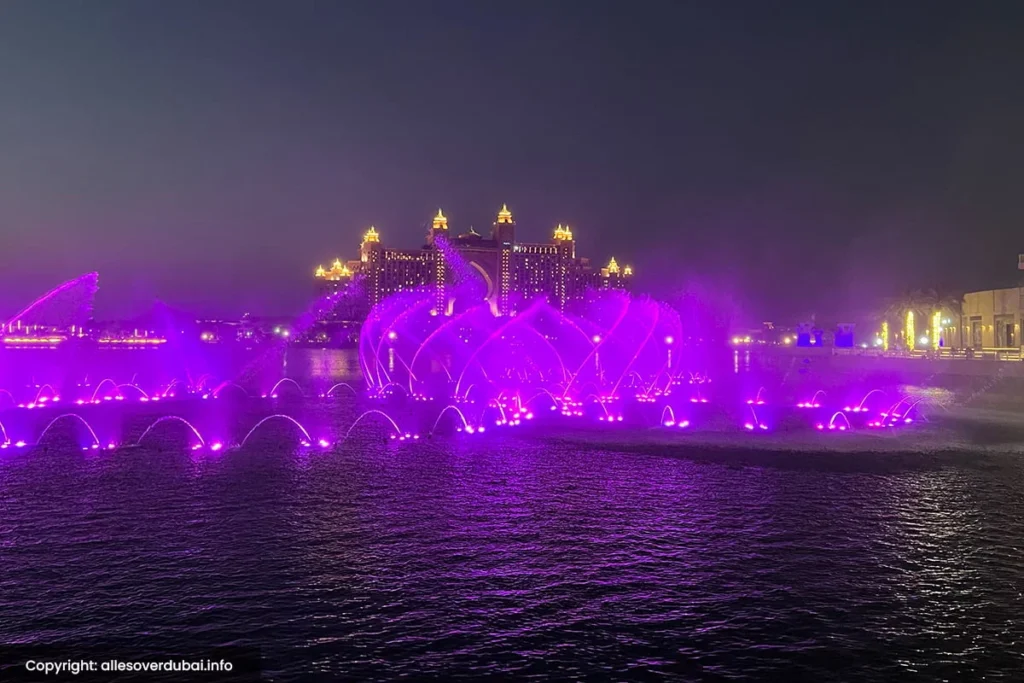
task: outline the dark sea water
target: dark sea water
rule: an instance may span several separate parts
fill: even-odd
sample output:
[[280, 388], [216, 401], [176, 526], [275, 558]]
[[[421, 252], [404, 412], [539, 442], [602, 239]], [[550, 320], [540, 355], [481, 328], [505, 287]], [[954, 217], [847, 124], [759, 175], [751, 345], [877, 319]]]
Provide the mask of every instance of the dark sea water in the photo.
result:
[[[650, 441], [643, 432], [550, 435], [533, 427], [479, 439], [432, 439], [396, 446], [369, 432], [324, 451], [300, 452], [272, 429], [240, 450], [194, 453], [161, 444], [108, 452], [53, 448], [0, 454], [0, 642], [74, 646], [113, 645], [125, 652], [235, 645], [259, 646], [266, 677], [278, 681], [514, 678], [611, 680], [1020, 681], [1024, 676], [1024, 448], [932, 452], [940, 440], [922, 444], [912, 437], [875, 453], [807, 452], [772, 455], [739, 445], [708, 458], [699, 443]], [[351, 422], [351, 408], [323, 406], [307, 410], [307, 423], [336, 432]]]
[[340, 678], [388, 680], [401, 676], [450, 678], [492, 675], [635, 678], [652, 671], [753, 680], [1020, 680], [1024, 665], [1024, 468], [1014, 455], [904, 472], [835, 472], [816, 469], [810, 454], [800, 467], [732, 466], [509, 437], [486, 445], [421, 443], [400, 448], [371, 444], [305, 456], [271, 446], [202, 457], [142, 450], [94, 456], [51, 453], [6, 458], [0, 466], [0, 641], [117, 645], [126, 648], [256, 643], [262, 648], [267, 674], [275, 680], [302, 680], [314, 670]]

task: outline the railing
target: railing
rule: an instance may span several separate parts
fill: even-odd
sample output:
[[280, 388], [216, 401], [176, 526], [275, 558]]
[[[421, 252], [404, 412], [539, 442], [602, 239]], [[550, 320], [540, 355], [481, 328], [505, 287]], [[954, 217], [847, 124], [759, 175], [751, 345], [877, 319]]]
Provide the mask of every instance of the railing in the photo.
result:
[[832, 348], [833, 355], [852, 356], [861, 356], [885, 358], [914, 358], [984, 360], [1011, 361], [1019, 361], [1024, 360], [1020, 347], [986, 347], [978, 349], [958, 349], [944, 348], [936, 350], [891, 351], [885, 351], [875, 348], [865, 348]]

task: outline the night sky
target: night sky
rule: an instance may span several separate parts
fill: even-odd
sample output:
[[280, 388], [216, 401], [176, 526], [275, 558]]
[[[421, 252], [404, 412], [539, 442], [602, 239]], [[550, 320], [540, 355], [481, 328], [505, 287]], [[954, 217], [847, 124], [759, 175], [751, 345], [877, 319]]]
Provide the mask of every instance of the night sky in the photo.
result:
[[58, 282], [90, 270], [101, 272], [97, 316], [135, 315], [157, 300], [202, 314], [298, 313], [312, 296], [312, 268], [335, 257], [355, 258], [360, 235], [372, 222], [389, 245], [418, 247], [432, 213], [443, 206], [455, 231], [488, 228], [503, 201], [515, 212], [520, 239], [546, 240], [559, 221], [573, 225], [581, 254], [635, 265], [640, 289], [668, 297], [695, 286], [757, 320], [864, 307], [911, 287], [983, 288], [1016, 284], [1016, 255], [1024, 245], [1024, 3], [852, 2], [500, 1], [118, 1], [3, 0], [0, 11], [0, 319]]

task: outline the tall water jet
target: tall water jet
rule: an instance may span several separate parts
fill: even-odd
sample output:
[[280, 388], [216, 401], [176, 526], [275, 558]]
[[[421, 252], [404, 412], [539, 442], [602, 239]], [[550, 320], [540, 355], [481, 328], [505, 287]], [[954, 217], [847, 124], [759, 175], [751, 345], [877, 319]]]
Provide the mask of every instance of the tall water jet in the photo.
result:
[[17, 324], [43, 324], [66, 328], [86, 322], [91, 314], [94, 296], [98, 288], [98, 273], [93, 272], [65, 282], [41, 296], [9, 319], [0, 328], [0, 336], [4, 331], [11, 332]]

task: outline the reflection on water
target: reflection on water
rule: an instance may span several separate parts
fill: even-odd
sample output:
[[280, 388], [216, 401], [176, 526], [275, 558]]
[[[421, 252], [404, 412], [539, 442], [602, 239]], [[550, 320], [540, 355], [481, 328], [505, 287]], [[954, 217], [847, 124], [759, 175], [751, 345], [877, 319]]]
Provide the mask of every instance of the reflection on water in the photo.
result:
[[[0, 459], [0, 641], [116, 642], [138, 650], [153, 642], [258, 643], [276, 680], [301, 680], [313, 667], [339, 678], [525, 676], [636, 678], [650, 672], [820, 680], [967, 680], [989, 673], [1020, 671], [1024, 517], [1024, 469], [1014, 455], [944, 461], [941, 467], [819, 469], [816, 454], [800, 455], [801, 467], [744, 466], [742, 453], [717, 463], [616, 451], [572, 441], [555, 443], [510, 435], [486, 441], [434, 440], [399, 447], [383, 444], [370, 432], [330, 452], [298, 455], [271, 434], [245, 450], [199, 456], [171, 448], [93, 454], [39, 452]], [[323, 420], [350, 420], [341, 401], [319, 409]]]
[[[294, 451], [295, 435], [279, 422], [270, 424], [242, 450], [190, 452], [168, 430], [150, 446], [110, 452], [69, 450], [3, 451], [0, 465], [0, 642], [116, 644], [125, 651], [143, 651], [157, 641], [166, 647], [256, 643], [274, 680], [308, 680], [313, 670], [330, 679], [461, 678], [506, 677], [632, 679], [649, 677], [840, 681], [1018, 680], [1023, 667], [1024, 471], [1019, 455], [976, 450], [940, 454], [895, 452], [750, 452], [741, 445], [680, 451], [681, 436], [641, 431], [541, 434], [540, 430], [394, 444], [370, 421], [349, 440], [326, 451]], [[289, 374], [324, 386], [355, 377], [358, 367], [354, 352], [291, 352], [262, 368], [275, 382], [286, 359]], [[362, 409], [348, 391], [328, 400], [304, 400], [284, 391], [274, 409], [294, 414], [316, 433], [342, 434]], [[264, 414], [221, 415], [201, 400], [202, 412], [182, 414], [215, 435], [243, 434]], [[780, 368], [805, 398], [824, 385], [795, 362]], [[1020, 428], [999, 433], [976, 425], [969, 439], [1009, 445], [1024, 440]], [[748, 350], [732, 356], [737, 375], [751, 371]], [[773, 400], [779, 385], [760, 381], [744, 386], [745, 397], [764, 385]], [[153, 419], [126, 420], [130, 438]], [[777, 445], [796, 436], [765, 435], [758, 443]]]

